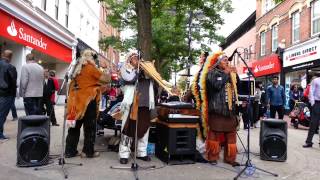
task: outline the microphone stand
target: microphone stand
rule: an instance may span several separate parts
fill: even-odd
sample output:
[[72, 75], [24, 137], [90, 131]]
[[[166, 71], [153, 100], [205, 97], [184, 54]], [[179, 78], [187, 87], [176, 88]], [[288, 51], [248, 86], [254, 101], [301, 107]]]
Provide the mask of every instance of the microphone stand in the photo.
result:
[[[251, 168], [249, 169], [253, 168], [272, 175], [276, 177], [278, 177], [278, 174], [273, 173], [265, 170], [253, 165], [252, 161], [251, 163], [250, 152], [250, 127], [248, 128], [247, 141], [247, 148], [246, 152], [247, 156], [247, 160], [246, 160], [245, 164], [241, 164], [240, 166], [244, 166], [244, 168], [238, 173], [236, 177], [234, 177], [234, 180], [236, 180], [244, 173], [246, 169]], [[248, 89], [250, 90], [250, 76], [252, 76], [254, 80], [255, 78], [255, 77], [252, 71], [249, 67], [246, 62], [236, 48], [232, 56], [235, 54], [237, 54], [240, 58], [243, 63], [244, 63], [248, 70], [248, 81], [249, 81], [248, 85]], [[249, 90], [248, 93], [248, 101], [247, 112], [250, 112], [250, 109], [252, 105], [250, 97], [250, 92]], [[251, 124], [251, 116], [249, 115], [248, 121], [249, 127]], [[252, 175], [255, 173], [255, 170], [253, 170], [253, 172], [249, 174]]]
[[68, 80], [70, 79], [75, 69], [75, 67], [78, 63], [78, 60], [74, 57], [73, 61], [71, 63], [68, 68], [68, 70], [65, 75], [64, 80], [58, 92], [58, 94], [57, 101], [61, 95], [63, 88], [66, 84], [66, 95], [64, 111], [64, 116], [63, 127], [62, 125], [63, 130], [61, 142], [62, 145], [61, 150], [60, 156], [58, 159], [58, 163], [55, 164], [55, 163], [40, 168], [36, 168], [34, 169], [35, 171], [40, 170], [45, 170], [45, 169], [56, 165], [60, 166], [63, 173], [65, 179], [67, 179], [69, 174], [68, 173], [65, 166], [66, 164], [71, 165], [77, 166], [81, 166], [84, 164], [80, 163], [69, 163], [65, 161], [65, 151], [64, 153], [65, 147], [65, 137], [67, 112], [67, 102], [69, 86]]
[[[138, 174], [138, 170], [149, 170], [153, 169], [153, 171], [156, 167], [155, 165], [147, 166], [143, 167], [139, 165], [138, 166], [137, 159], [137, 154], [138, 138], [137, 133], [138, 127], [139, 115], [137, 121], [136, 119], [135, 130], [135, 135], [134, 139], [135, 149], [133, 156], [133, 162], [131, 165], [131, 167], [111, 166], [110, 168], [112, 169], [127, 170], [129, 169], [133, 171], [134, 176], [135, 180], [139, 180]], [[135, 83], [135, 87], [137, 91], [139, 81], [140, 67], [140, 62], [138, 63], [138, 67], [137, 69], [138, 73], [137, 75], [138, 77]], [[138, 51], [138, 58], [139, 62], [141, 58], [141, 53], [142, 53], [139, 48]], [[129, 115], [127, 116], [130, 116], [130, 112]]]

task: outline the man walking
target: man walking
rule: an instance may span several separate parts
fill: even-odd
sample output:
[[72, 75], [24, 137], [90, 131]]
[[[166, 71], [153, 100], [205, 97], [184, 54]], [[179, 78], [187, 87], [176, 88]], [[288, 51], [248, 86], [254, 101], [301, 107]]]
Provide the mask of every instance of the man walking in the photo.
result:
[[43, 91], [42, 106], [44, 114], [48, 114], [46, 115], [50, 117], [50, 120], [53, 126], [60, 126], [57, 123], [54, 110], [53, 104], [51, 100], [52, 95], [55, 93], [55, 87], [53, 79], [50, 78], [48, 69], [44, 69], [44, 82]]
[[13, 54], [11, 50], [5, 50], [2, 55], [0, 62], [0, 140], [9, 139], [3, 134], [4, 124], [5, 122], [8, 114], [13, 103], [16, 95], [16, 91], [17, 83], [16, 84], [17, 78], [17, 73], [16, 68], [12, 65], [10, 63], [12, 58], [12, 54]]
[[310, 126], [308, 132], [308, 137], [307, 135], [306, 144], [302, 146], [305, 148], [307, 148], [312, 147], [313, 143], [312, 142], [313, 135], [315, 134], [317, 127], [318, 129], [320, 118], [320, 77], [316, 77], [311, 83], [309, 94], [309, 101], [311, 105], [312, 109], [311, 114], [311, 121]]
[[26, 58], [27, 64], [26, 64], [22, 66], [20, 82], [20, 96], [23, 97], [24, 104], [26, 113], [26, 115], [40, 115], [42, 114], [41, 101], [43, 94], [44, 72], [43, 67], [36, 63], [34, 55], [31, 53], [26, 56]]
[[275, 75], [272, 79], [272, 85], [268, 87], [267, 91], [268, 105], [270, 109], [270, 116], [271, 118], [275, 118], [276, 112], [278, 113], [278, 119], [283, 119], [284, 115], [284, 114], [285, 94], [283, 86], [279, 85], [279, 78], [276, 76]]

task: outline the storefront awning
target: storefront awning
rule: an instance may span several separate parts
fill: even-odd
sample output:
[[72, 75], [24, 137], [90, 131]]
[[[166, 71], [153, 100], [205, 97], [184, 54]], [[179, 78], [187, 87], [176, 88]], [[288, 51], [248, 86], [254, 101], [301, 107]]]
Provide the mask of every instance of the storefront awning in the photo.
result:
[[70, 63], [72, 59], [72, 49], [62, 44], [43, 33], [39, 31], [35, 28], [31, 26], [10, 14], [0, 9], [0, 17], [1, 21], [0, 26], [0, 36], [8, 39], [23, 45], [28, 46], [45, 54], [49, 55], [58, 59], [62, 61]]

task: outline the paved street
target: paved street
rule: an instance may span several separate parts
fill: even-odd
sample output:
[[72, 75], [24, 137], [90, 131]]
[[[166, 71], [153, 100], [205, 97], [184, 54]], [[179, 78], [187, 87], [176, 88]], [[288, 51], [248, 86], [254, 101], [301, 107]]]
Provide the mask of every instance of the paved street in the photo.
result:
[[[258, 156], [253, 156], [253, 163], [259, 167], [279, 174], [278, 178], [266, 174], [261, 172], [257, 172], [251, 177], [241, 179], [277, 179], [298, 180], [302, 179], [307, 180], [318, 180], [320, 177], [320, 149], [317, 142], [313, 148], [305, 149], [301, 148], [307, 134], [307, 130], [297, 130], [290, 127], [288, 131], [288, 160], [285, 162], [277, 162], [261, 161]], [[155, 165], [160, 169], [145, 171], [139, 171], [140, 180], [193, 180], [232, 179], [239, 170], [220, 162], [217, 166], [205, 164], [179, 165], [173, 166], [166, 166], [154, 156], [152, 162], [148, 163], [138, 162], [142, 165]], [[63, 179], [62, 173], [58, 166], [39, 171], [34, 171], [33, 168], [17, 168], [15, 164], [16, 162], [16, 145], [17, 121], [11, 121], [11, 116], [9, 115], [5, 128], [5, 132], [11, 139], [0, 143], [0, 180], [56, 180]], [[82, 167], [72, 167], [67, 164], [70, 180], [100, 180], [104, 179], [119, 180], [133, 180], [132, 172], [124, 170], [111, 170], [110, 166], [115, 165], [119, 165], [116, 152], [103, 152], [99, 158], [89, 159], [83, 159], [79, 158], [67, 159], [67, 162], [79, 163], [78, 162], [84, 163]], [[51, 155], [60, 153], [61, 145], [62, 128], [61, 127], [52, 127], [51, 132]], [[252, 129], [252, 141], [251, 148], [254, 153], [259, 152], [258, 140], [259, 136], [259, 129]], [[106, 149], [106, 137], [112, 134], [112, 131], [106, 131], [105, 137], [99, 137], [97, 149]], [[60, 125], [62, 124], [63, 110], [62, 106], [58, 106], [56, 112]], [[244, 151], [239, 142], [238, 145], [239, 150], [238, 159], [240, 162], [244, 162], [245, 156], [240, 153]], [[246, 131], [241, 130], [239, 133], [242, 139], [245, 140]], [[78, 149], [81, 150], [83, 140], [81, 135], [81, 141]], [[314, 139], [314, 143], [319, 141], [318, 135]], [[23, 115], [23, 111], [18, 111], [19, 115]]]

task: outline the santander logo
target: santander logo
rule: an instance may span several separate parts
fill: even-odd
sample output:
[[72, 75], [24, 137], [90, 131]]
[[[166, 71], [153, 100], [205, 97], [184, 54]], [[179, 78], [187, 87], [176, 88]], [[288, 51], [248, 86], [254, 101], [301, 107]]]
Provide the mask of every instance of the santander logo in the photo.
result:
[[7, 27], [7, 31], [10, 36], [16, 37], [18, 34], [18, 38], [24, 41], [25, 41], [45, 50], [47, 49], [47, 43], [43, 41], [43, 38], [41, 37], [35, 37], [31, 34], [26, 33], [23, 27], [18, 28], [18, 32], [15, 25], [14, 20], [12, 20], [10, 25]]
[[276, 66], [274, 65], [276, 64], [269, 62], [269, 64], [265, 65], [257, 65], [254, 69], [254, 73], [258, 73], [258, 72], [267, 70], [272, 69]]
[[17, 31], [15, 27], [14, 21], [12, 19], [11, 23], [7, 28], [7, 32], [12, 36], [17, 36]]

